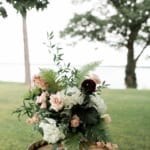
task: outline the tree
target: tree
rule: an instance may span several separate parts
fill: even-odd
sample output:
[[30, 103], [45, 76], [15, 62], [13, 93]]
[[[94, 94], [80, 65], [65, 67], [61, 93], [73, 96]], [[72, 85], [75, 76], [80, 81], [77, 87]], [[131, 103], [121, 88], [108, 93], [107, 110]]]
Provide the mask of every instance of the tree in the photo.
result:
[[49, 4], [48, 0], [41, 0], [43, 1], [39, 0], [5, 0], [9, 3], [17, 10], [17, 12], [21, 14], [23, 21], [23, 34], [24, 50], [24, 54], [25, 70], [25, 82], [26, 84], [30, 84], [31, 80], [30, 72], [30, 68], [29, 53], [28, 42], [27, 25], [26, 21], [27, 19], [27, 12], [32, 9], [35, 8], [38, 10], [42, 10], [48, 7], [46, 6]]
[[[125, 70], [125, 83], [127, 88], [136, 88], [137, 86], [136, 75], [135, 71], [137, 62], [143, 53], [147, 48], [150, 44], [150, 6], [150, 0], [106, 0], [106, 4], [102, 6], [102, 1], [97, 1], [95, 7], [81, 14], [75, 14], [73, 18], [69, 22], [67, 26], [61, 34], [62, 37], [67, 35], [74, 36], [78, 36], [84, 39], [84, 38], [88, 39], [92, 41], [104, 41], [119, 48], [124, 47], [127, 49], [127, 62]], [[87, 3], [93, 1], [87, 0], [79, 0]], [[134, 52], [138, 50], [138, 54], [136, 57]], [[109, 13], [110, 7], [114, 11]], [[113, 35], [117, 38], [109, 38]], [[103, 16], [101, 15], [103, 11]], [[105, 14], [105, 19], [104, 17]]]
[[7, 17], [7, 13], [5, 9], [2, 5], [2, 2], [0, 0], [0, 16], [4, 17], [3, 18]]

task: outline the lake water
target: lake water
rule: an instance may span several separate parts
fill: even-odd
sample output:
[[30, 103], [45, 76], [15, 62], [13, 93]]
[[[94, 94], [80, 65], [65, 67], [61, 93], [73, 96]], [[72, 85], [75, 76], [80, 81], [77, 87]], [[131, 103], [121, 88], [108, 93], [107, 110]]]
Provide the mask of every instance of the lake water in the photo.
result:
[[[109, 88], [116, 89], [124, 89], [125, 87], [124, 83], [125, 69], [123, 66], [101, 66], [95, 70], [94, 73], [98, 74], [103, 82], [104, 80], [109, 84]], [[4, 81], [19, 82], [23, 82], [24, 80], [24, 69], [23, 64], [0, 64], [0, 81]], [[150, 89], [150, 67], [137, 67], [136, 71], [137, 79], [138, 89]], [[39, 65], [35, 64], [37, 65], [31, 65], [31, 77], [39, 72], [39, 68], [47, 68], [50, 66], [48, 65]]]

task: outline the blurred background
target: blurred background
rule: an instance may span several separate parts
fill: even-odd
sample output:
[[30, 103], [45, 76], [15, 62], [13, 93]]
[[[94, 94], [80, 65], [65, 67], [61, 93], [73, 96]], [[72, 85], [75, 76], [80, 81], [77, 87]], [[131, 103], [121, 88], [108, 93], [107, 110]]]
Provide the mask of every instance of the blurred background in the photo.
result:
[[[74, 66], [78, 67], [90, 62], [95, 61], [101, 61], [100, 67], [95, 71], [100, 77], [103, 80], [110, 84], [109, 88], [120, 89], [126, 88], [124, 80], [125, 76], [125, 67], [127, 63], [127, 51], [124, 47], [116, 48], [107, 43], [101, 42], [90, 41], [85, 39], [79, 41], [78, 38], [60, 38], [60, 32], [64, 30], [68, 24], [70, 19], [74, 17], [74, 13], [82, 13], [88, 10], [92, 10], [91, 7], [95, 7], [97, 10], [102, 8], [96, 5], [98, 1], [95, 0], [90, 3], [86, 2], [77, 2], [69, 0], [54, 0], [56, 1], [51, 1], [47, 8], [42, 11], [38, 11], [34, 9], [28, 11], [27, 16], [28, 46], [29, 44], [29, 58], [30, 62], [31, 78], [34, 74], [38, 74], [39, 68], [49, 68], [53, 66], [50, 55], [48, 49], [44, 43], [47, 41], [47, 32], [54, 32], [54, 41], [63, 49], [64, 57], [64, 61], [69, 62]], [[0, 17], [0, 70], [0, 81], [24, 82], [25, 78], [24, 63], [23, 36], [22, 29], [22, 17], [10, 4], [3, 2], [2, 6], [4, 6], [7, 11], [7, 18]], [[138, 89], [149, 89], [150, 87], [149, 81], [150, 73], [150, 61], [149, 57], [150, 53], [150, 49], [148, 45], [146, 49], [143, 53], [136, 65], [135, 73], [136, 71]], [[115, 10], [111, 7], [109, 7], [109, 12], [103, 12], [107, 17], [110, 12], [113, 14]], [[139, 51], [135, 51], [135, 56], [138, 55]], [[103, 1], [102, 3], [103, 7], [107, 1]], [[113, 39], [117, 38], [117, 36], [110, 37]], [[104, 17], [101, 13], [100, 18]]]

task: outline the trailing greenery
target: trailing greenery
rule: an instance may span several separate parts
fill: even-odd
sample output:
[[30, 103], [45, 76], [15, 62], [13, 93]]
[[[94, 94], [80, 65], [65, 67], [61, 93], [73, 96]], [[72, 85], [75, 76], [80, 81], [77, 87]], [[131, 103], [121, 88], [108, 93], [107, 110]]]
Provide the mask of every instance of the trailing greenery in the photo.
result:
[[[111, 139], [106, 125], [102, 119], [99, 123], [100, 124], [98, 124], [94, 126], [90, 126], [86, 132], [86, 137], [89, 141], [89, 143], [92, 143], [92, 141], [100, 141], [107, 142], [107, 141], [111, 142]], [[97, 132], [98, 131], [100, 132]]]
[[79, 150], [80, 146], [79, 148], [80, 144], [80, 140], [82, 136], [80, 133], [76, 133], [74, 134], [72, 136], [72, 134], [69, 136], [68, 137], [65, 141], [64, 139], [64, 144], [67, 149], [70, 150]]

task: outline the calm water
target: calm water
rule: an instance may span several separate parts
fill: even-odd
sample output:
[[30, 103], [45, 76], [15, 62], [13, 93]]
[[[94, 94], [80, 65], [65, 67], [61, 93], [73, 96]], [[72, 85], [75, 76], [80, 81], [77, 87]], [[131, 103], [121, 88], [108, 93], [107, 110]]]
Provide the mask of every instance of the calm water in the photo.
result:
[[[118, 89], [123, 89], [125, 88], [124, 81], [124, 75], [125, 77], [124, 71], [124, 67], [119, 67], [105, 66], [101, 66], [96, 70], [93, 72], [97, 74], [100, 76], [101, 80], [105, 80], [106, 82], [106, 83], [110, 84], [109, 88]], [[0, 81], [6, 81], [19, 82], [23, 82], [24, 80], [24, 69], [23, 65], [17, 64], [0, 64]], [[138, 88], [141, 89], [150, 89], [150, 67], [139, 67], [136, 69]], [[31, 75], [37, 74], [39, 72], [39, 68], [48, 68], [47, 65], [31, 65]]]

